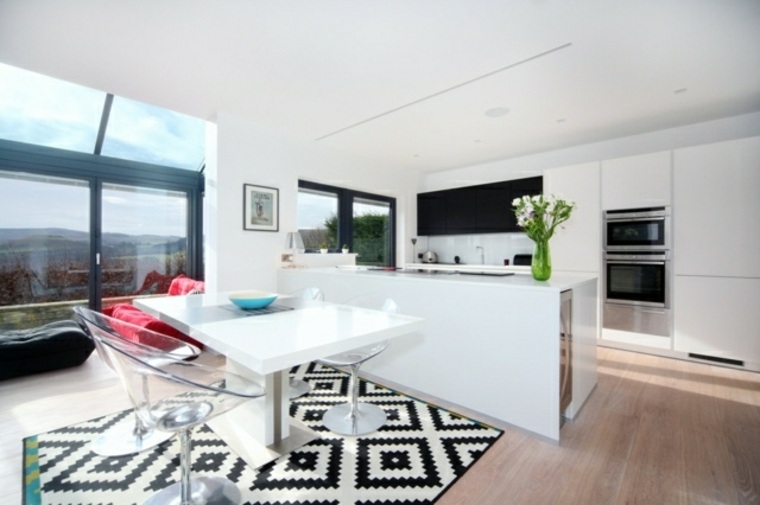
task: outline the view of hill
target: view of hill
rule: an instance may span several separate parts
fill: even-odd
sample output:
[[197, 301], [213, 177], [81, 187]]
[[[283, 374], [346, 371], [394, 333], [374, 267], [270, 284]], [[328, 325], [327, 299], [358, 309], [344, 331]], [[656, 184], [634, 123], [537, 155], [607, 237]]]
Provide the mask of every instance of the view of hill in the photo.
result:
[[[89, 261], [89, 233], [80, 231], [58, 228], [30, 229], [0, 229], [0, 267], [27, 263], [30, 257], [43, 253], [48, 263], [62, 263], [79, 264]], [[120, 233], [104, 233], [102, 237], [103, 253], [104, 258], [116, 258], [143, 255], [172, 254], [186, 249], [186, 239], [174, 236], [146, 235], [131, 235]]]

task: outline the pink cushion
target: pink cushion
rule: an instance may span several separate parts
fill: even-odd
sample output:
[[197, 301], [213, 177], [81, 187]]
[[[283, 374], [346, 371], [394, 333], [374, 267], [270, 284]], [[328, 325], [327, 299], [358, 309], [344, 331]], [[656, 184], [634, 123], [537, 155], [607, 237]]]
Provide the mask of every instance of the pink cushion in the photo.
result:
[[196, 280], [186, 277], [184, 274], [180, 274], [172, 280], [168, 290], [168, 296], [186, 295], [192, 292], [205, 292], [205, 282]]
[[103, 309], [103, 314], [128, 323], [134, 326], [125, 325], [119, 328], [113, 328], [117, 331], [125, 338], [145, 344], [154, 347], [163, 348], [155, 342], [151, 343], [151, 336], [146, 332], [141, 332], [135, 326], [156, 332], [168, 336], [173, 337], [196, 346], [202, 350], [203, 345], [170, 325], [152, 316], [129, 304], [119, 304]]

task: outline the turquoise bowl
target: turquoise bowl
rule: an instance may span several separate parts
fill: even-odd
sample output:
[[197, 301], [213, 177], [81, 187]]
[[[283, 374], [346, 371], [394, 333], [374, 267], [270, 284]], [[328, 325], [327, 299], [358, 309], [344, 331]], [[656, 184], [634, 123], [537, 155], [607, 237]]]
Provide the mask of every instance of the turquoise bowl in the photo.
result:
[[230, 294], [228, 299], [235, 305], [242, 309], [258, 309], [266, 307], [272, 303], [277, 298], [277, 294], [258, 291], [249, 291]]

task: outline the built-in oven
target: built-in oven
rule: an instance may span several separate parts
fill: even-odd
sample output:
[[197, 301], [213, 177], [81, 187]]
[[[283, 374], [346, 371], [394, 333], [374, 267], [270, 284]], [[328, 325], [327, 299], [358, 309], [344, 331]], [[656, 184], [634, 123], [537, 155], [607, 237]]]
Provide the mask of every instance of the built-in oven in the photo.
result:
[[603, 277], [604, 295], [603, 318], [603, 328], [668, 337], [671, 333], [670, 298], [670, 251], [641, 250], [639, 251], [606, 251], [604, 256]]
[[659, 207], [613, 210], [606, 211], [604, 218], [604, 250], [609, 251], [626, 251], [655, 250], [666, 251], [671, 250], [670, 207]]

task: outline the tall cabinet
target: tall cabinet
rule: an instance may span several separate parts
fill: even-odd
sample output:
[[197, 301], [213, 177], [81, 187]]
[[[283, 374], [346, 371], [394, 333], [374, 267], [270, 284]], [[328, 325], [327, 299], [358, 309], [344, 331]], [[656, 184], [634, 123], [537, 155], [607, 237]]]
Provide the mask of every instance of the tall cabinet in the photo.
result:
[[552, 266], [554, 270], [581, 272], [599, 275], [601, 254], [600, 162], [582, 164], [544, 170], [544, 192], [559, 195], [574, 202], [576, 206], [571, 217], [554, 236], [551, 240]]
[[673, 207], [675, 283], [674, 287], [675, 329], [674, 349], [704, 359], [760, 369], [760, 259], [760, 136], [674, 150], [674, 200]]

